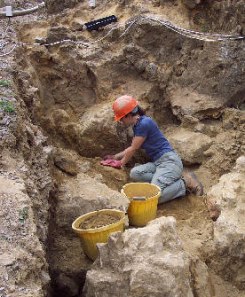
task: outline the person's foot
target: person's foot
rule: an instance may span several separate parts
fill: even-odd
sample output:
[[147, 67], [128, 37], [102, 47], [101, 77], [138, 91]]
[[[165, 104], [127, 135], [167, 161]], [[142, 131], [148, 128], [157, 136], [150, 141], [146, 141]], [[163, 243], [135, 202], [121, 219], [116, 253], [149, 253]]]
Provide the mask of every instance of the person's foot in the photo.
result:
[[185, 183], [187, 192], [194, 194], [198, 196], [202, 196], [203, 194], [203, 186], [194, 173], [195, 172], [189, 172], [191, 171], [184, 170], [182, 176]]

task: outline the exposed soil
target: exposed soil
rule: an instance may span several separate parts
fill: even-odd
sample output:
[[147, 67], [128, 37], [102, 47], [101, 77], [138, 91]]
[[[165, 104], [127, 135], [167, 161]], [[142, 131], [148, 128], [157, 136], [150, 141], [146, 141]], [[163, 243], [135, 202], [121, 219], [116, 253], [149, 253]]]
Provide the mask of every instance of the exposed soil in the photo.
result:
[[105, 214], [99, 213], [92, 215], [83, 221], [80, 225], [79, 228], [84, 229], [94, 229], [109, 225], [115, 223], [120, 220], [118, 218], [110, 214]]
[[[216, 183], [221, 175], [230, 171], [238, 156], [244, 154], [244, 77], [242, 43], [205, 43], [201, 41], [187, 39], [146, 20], [133, 27], [123, 25], [136, 15], [148, 13], [158, 15], [180, 27], [206, 32], [219, 32], [241, 34], [244, 30], [242, 0], [230, 5], [230, 1], [203, 1], [192, 10], [179, 1], [100, 1], [95, 9], [90, 9], [84, 0], [76, 7], [62, 11], [63, 5], [49, 1], [48, 9], [59, 14], [46, 16], [46, 11], [11, 20], [9, 25], [5, 19], [0, 21], [0, 33], [8, 42], [6, 53], [17, 40], [24, 43], [17, 46], [15, 53], [0, 58], [0, 80], [8, 82], [0, 87], [1, 104], [0, 109], [0, 183], [2, 203], [1, 216], [1, 260], [0, 295], [12, 297], [40, 297], [44, 296], [61, 297], [80, 297], [86, 274], [92, 264], [82, 252], [79, 241], [71, 229], [71, 223], [77, 216], [105, 205], [100, 200], [78, 204], [87, 196], [81, 191], [88, 186], [91, 197], [107, 197], [106, 189], [100, 189], [98, 194], [97, 182], [119, 192], [124, 184], [129, 182], [128, 171], [135, 163], [147, 161], [144, 154], [137, 155], [124, 171], [100, 165], [101, 157], [109, 153], [115, 153], [127, 147], [132, 135], [118, 126], [114, 129], [110, 107], [112, 101], [118, 94], [131, 93], [140, 97], [148, 114], [155, 117], [166, 136], [174, 136], [181, 127], [210, 137], [210, 146], [195, 150], [191, 159], [186, 142], [181, 143], [186, 166], [194, 170], [204, 185], [205, 193]], [[158, 206], [157, 216], [175, 216], [177, 223], [177, 229], [185, 250], [201, 259], [209, 266], [208, 249], [213, 239], [213, 223], [205, 203], [205, 197], [196, 197], [191, 195]], [[210, 272], [213, 288], [212, 297], [244, 297], [244, 290], [236, 287], [231, 279], [224, 279], [211, 268]], [[113, 14], [118, 16], [120, 27], [110, 25], [102, 30], [91, 32], [80, 30], [83, 23]], [[79, 227], [83, 229], [98, 228], [119, 221], [115, 216], [100, 214], [88, 219]], [[44, 46], [36, 43], [35, 38], [44, 39], [50, 44], [64, 39], [79, 40], [81, 44], [66, 43]], [[18, 1], [17, 5], [25, 9], [36, 4], [32, 1]], [[67, 7], [80, 1], [65, 1]], [[0, 38], [0, 50], [4, 46]], [[85, 179], [82, 173], [93, 180]], [[195, 297], [203, 297], [197, 293]]]

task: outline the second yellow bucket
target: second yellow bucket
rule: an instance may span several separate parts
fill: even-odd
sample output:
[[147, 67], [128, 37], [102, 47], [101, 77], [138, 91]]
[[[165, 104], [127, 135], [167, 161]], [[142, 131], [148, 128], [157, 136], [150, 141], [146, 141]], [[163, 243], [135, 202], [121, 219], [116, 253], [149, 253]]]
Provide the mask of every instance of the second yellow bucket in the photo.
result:
[[158, 200], [160, 196], [161, 190], [158, 186], [148, 183], [134, 182], [136, 183], [129, 183], [124, 185], [121, 191], [121, 193], [125, 195], [130, 201], [128, 210], [129, 224], [133, 226], [141, 227], [146, 225], [150, 221], [156, 218], [156, 215]]
[[[98, 252], [96, 244], [99, 243], [106, 243], [109, 237], [113, 232], [124, 231], [125, 221], [125, 213], [121, 211], [114, 209], [102, 209], [102, 210], [91, 212], [83, 215], [79, 217], [73, 222], [72, 227], [73, 231], [78, 234], [81, 240], [82, 247], [84, 252], [91, 260], [95, 260], [98, 255]], [[116, 222], [97, 228], [81, 229], [80, 225], [85, 221], [90, 218], [100, 215], [100, 214], [104, 214], [115, 217], [117, 220]]]

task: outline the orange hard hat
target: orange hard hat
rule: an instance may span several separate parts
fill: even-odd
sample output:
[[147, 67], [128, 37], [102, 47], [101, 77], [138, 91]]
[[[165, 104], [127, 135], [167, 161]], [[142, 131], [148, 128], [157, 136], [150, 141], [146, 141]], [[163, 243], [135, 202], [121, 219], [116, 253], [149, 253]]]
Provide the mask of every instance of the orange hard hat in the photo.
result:
[[137, 105], [138, 107], [138, 102], [131, 96], [127, 95], [123, 95], [123, 96], [118, 97], [113, 104], [112, 108], [113, 108], [114, 113], [115, 117], [115, 121], [118, 121], [132, 111]]

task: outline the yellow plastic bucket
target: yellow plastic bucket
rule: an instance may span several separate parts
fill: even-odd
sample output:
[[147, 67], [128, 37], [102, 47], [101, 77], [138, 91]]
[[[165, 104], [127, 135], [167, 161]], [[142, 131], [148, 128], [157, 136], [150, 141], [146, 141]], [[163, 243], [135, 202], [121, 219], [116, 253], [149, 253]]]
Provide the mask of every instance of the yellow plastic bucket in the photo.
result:
[[134, 183], [129, 183], [124, 185], [121, 191], [121, 193], [125, 195], [130, 201], [128, 210], [129, 224], [133, 226], [141, 227], [146, 225], [150, 221], [156, 218], [156, 215], [158, 200], [160, 196], [161, 190], [158, 186], [148, 183], [144, 183], [136, 182]]
[[[125, 213], [121, 211], [113, 209], [104, 209], [102, 210], [96, 211], [85, 214], [77, 218], [72, 224], [72, 228], [75, 233], [77, 233], [81, 240], [82, 247], [84, 252], [91, 260], [95, 260], [98, 255], [98, 251], [96, 245], [98, 243], [106, 243], [109, 237], [113, 232], [124, 231], [125, 219]], [[100, 214], [105, 214], [113, 216], [119, 220], [117, 222], [106, 225], [102, 227], [97, 228], [85, 229], [81, 229], [80, 226], [85, 220], [91, 217], [99, 215]]]

